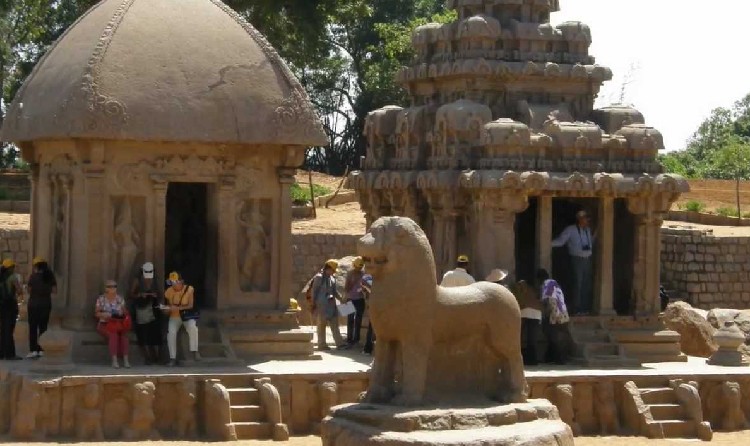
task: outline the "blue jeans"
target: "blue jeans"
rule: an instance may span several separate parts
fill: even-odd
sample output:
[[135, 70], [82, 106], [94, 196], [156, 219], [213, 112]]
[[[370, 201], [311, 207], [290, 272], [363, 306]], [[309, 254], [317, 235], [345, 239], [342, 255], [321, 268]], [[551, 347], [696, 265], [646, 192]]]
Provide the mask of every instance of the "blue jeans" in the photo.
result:
[[572, 302], [574, 311], [578, 313], [591, 313], [593, 305], [593, 279], [592, 256], [588, 257], [571, 256], [572, 267], [574, 276], [574, 292]]

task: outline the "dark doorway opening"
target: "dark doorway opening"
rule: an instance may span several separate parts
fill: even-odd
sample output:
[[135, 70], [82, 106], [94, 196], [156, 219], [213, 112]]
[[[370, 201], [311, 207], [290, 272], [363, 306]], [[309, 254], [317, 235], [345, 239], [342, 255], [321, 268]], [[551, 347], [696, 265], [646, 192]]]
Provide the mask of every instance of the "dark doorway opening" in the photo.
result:
[[536, 233], [538, 198], [529, 198], [529, 204], [527, 209], [516, 216], [515, 229], [515, 236], [516, 280], [525, 280], [531, 282], [535, 278], [536, 264], [536, 252], [537, 246]]
[[628, 211], [626, 199], [616, 199], [614, 205], [614, 232], [613, 263], [613, 302], [614, 308], [618, 315], [632, 315], [632, 298], [634, 265], [635, 217]]
[[209, 202], [208, 183], [169, 183], [167, 193], [167, 200], [165, 238], [165, 269], [167, 275], [172, 271], [178, 271], [195, 290], [195, 297], [198, 307], [205, 308], [215, 306], [215, 290], [208, 288], [214, 281], [209, 276], [215, 268], [216, 263], [214, 246], [216, 242], [216, 232], [209, 223]]
[[[576, 214], [578, 211], [585, 210], [590, 218], [592, 230], [596, 232], [597, 224], [596, 220], [598, 213], [598, 200], [590, 198], [555, 198], [552, 203], [552, 213], [553, 217], [552, 230], [553, 239], [557, 238], [567, 226], [572, 225], [576, 223]], [[566, 295], [568, 302], [572, 301], [574, 289], [573, 271], [570, 257], [567, 247], [564, 246], [559, 248], [553, 248], [552, 253], [552, 261], [553, 269], [551, 275], [560, 285]], [[596, 265], [594, 265], [594, 273], [592, 278], [596, 278]]]

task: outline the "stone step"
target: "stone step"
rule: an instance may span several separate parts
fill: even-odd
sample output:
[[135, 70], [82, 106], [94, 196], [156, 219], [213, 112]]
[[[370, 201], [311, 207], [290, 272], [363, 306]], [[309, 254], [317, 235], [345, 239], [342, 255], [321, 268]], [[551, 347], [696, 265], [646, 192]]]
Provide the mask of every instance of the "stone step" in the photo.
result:
[[608, 332], [604, 330], [595, 330], [591, 331], [587, 330], [572, 330], [571, 334], [575, 342], [579, 343], [586, 342], [610, 342], [610, 337]]
[[629, 356], [638, 357], [653, 355], [672, 356], [677, 357], [681, 352], [679, 343], [624, 343], [623, 347]]
[[261, 406], [257, 405], [239, 405], [237, 406], [230, 406], [232, 422], [260, 422], [265, 421], [264, 418], [265, 415]]
[[681, 420], [684, 416], [684, 412], [682, 406], [678, 404], [654, 404], [648, 405], [654, 420]]
[[304, 358], [310, 358], [314, 353], [313, 342], [313, 332], [297, 329], [288, 330], [262, 329], [232, 330], [227, 332], [227, 336], [235, 353], [240, 357], [276, 356]]
[[237, 406], [260, 405], [260, 394], [258, 390], [254, 388], [230, 388], [226, 390], [229, 392], [230, 401], [230, 405]]
[[662, 354], [639, 355], [638, 359], [641, 364], [652, 363], [682, 362], [688, 362], [688, 357], [681, 353], [678, 355]]
[[202, 357], [207, 358], [213, 358], [217, 357], [221, 358], [225, 358], [230, 356], [225, 345], [221, 343], [199, 343], [199, 351]]
[[678, 420], [661, 420], [659, 421], [651, 421], [647, 422], [647, 425], [651, 438], [696, 438], [697, 434], [694, 421]]
[[646, 405], [663, 404], [677, 404], [676, 394], [672, 388], [666, 387], [655, 387], [653, 388], [639, 388], [642, 400]]
[[271, 423], [261, 422], [233, 422], [232, 425], [234, 426], [238, 439], [242, 440], [253, 439], [270, 439], [273, 431]]
[[579, 344], [576, 349], [580, 352], [579, 356], [586, 358], [598, 356], [619, 356], [619, 349], [616, 344], [608, 343], [598, 343], [588, 342], [590, 343]]

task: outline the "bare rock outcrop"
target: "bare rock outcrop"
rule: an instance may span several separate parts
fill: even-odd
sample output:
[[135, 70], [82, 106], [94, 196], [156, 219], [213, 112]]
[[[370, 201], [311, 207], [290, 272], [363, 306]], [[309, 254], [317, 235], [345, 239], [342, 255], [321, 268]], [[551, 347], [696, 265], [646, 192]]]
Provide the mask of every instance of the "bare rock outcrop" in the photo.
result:
[[719, 347], [713, 342], [713, 336], [716, 330], [700, 312], [685, 302], [675, 302], [669, 304], [663, 314], [663, 321], [668, 328], [677, 332], [682, 336], [680, 342], [682, 352], [688, 355], [703, 357], [710, 357]]

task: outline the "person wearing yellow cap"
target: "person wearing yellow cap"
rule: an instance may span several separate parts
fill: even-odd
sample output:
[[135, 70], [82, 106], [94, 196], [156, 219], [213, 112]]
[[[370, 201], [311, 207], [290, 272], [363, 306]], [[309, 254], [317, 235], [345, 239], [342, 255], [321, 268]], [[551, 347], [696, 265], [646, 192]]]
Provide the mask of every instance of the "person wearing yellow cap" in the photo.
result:
[[326, 326], [330, 327], [337, 348], [341, 349], [345, 349], [347, 345], [342, 338], [339, 327], [338, 318], [337, 300], [340, 296], [336, 286], [336, 282], [335, 273], [338, 267], [338, 261], [331, 259], [324, 264], [322, 271], [314, 277], [312, 285], [312, 297], [313, 305], [312, 309], [316, 316], [317, 320], [317, 326], [318, 350], [329, 350], [326, 341]]
[[365, 298], [365, 293], [362, 286], [365, 264], [362, 257], [356, 257], [352, 263], [352, 268], [346, 273], [345, 290], [347, 300], [351, 301], [355, 308], [355, 312], [348, 316], [347, 327], [347, 343], [351, 346], [357, 345], [360, 340], [360, 334], [366, 305]]
[[0, 358], [8, 360], [17, 360], [22, 358], [16, 356], [14, 336], [14, 332], [19, 311], [18, 306], [18, 299], [22, 291], [15, 272], [15, 262], [10, 259], [4, 259], [0, 268]]
[[167, 284], [171, 286], [165, 292], [165, 299], [167, 303], [166, 309], [169, 314], [167, 341], [170, 359], [168, 365], [174, 367], [177, 363], [177, 335], [180, 328], [184, 326], [189, 338], [189, 348], [195, 361], [199, 361], [201, 358], [198, 351], [198, 332], [197, 321], [199, 317], [199, 313], [194, 307], [194, 288], [186, 284], [184, 280], [178, 272], [172, 272], [169, 275]]
[[475, 279], [468, 273], [469, 259], [467, 255], [460, 255], [457, 260], [457, 267], [453, 270], [446, 272], [443, 277], [440, 285], [444, 287], [453, 287], [466, 286], [475, 283]]
[[35, 257], [32, 263], [33, 267], [33, 271], [27, 283], [29, 295], [27, 308], [28, 314], [27, 318], [29, 327], [29, 351], [27, 358], [32, 359], [44, 356], [43, 350], [39, 344], [38, 339], [47, 329], [52, 306], [52, 294], [56, 293], [56, 289], [57, 285], [55, 276], [48, 264], [42, 257]]

